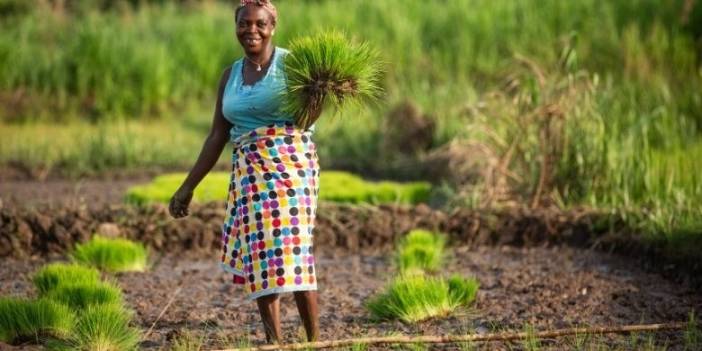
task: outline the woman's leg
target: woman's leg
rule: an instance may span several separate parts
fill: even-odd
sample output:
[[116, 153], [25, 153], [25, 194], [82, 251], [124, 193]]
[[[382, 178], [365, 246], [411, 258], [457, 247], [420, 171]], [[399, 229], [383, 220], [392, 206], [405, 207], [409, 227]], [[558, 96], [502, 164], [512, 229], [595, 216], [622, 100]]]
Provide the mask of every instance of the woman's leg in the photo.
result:
[[295, 291], [294, 294], [295, 301], [306, 331], [308, 341], [315, 341], [319, 340], [318, 310], [317, 299], [317, 291], [312, 290], [310, 291]]
[[266, 339], [268, 343], [277, 343], [282, 344], [282, 337], [280, 321], [280, 311], [279, 294], [271, 294], [269, 295], [263, 296], [256, 299], [266, 335]]

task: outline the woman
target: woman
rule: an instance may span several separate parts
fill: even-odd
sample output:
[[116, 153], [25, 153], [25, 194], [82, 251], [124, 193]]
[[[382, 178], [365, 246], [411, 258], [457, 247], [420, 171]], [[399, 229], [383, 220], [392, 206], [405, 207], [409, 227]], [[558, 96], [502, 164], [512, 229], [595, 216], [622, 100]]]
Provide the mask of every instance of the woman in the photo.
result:
[[175, 218], [186, 217], [194, 189], [216, 163], [226, 143], [230, 140], [234, 143], [232, 160], [233, 164], [226, 215], [222, 230], [223, 253], [220, 266], [226, 271], [233, 274], [233, 282], [244, 286], [248, 300], [256, 300], [265, 329], [267, 341], [282, 343], [280, 321], [279, 293], [292, 291], [309, 341], [319, 339], [317, 292], [312, 237], [317, 199], [319, 171], [315, 146], [310, 137], [315, 128], [303, 131], [293, 125], [293, 117], [281, 113], [281, 94], [285, 89], [283, 59], [287, 51], [272, 44], [277, 21], [277, 12], [273, 4], [266, 0], [242, 0], [235, 13], [237, 38], [245, 53], [245, 57], [238, 60], [223, 72], [220, 82], [213, 124], [198, 159], [184, 182], [172, 197], [169, 207], [170, 214]]

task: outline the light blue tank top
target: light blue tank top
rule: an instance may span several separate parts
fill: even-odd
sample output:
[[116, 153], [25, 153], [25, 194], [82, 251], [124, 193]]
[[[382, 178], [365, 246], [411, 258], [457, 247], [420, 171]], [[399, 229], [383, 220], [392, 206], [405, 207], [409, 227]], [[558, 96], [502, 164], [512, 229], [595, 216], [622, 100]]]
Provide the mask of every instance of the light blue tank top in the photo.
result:
[[[233, 125], [230, 131], [230, 138], [233, 142], [238, 137], [259, 127], [272, 124], [281, 125], [288, 121], [294, 121], [293, 116], [282, 113], [282, 97], [286, 88], [286, 78], [284, 70], [284, 56], [290, 52], [284, 48], [275, 47], [271, 64], [265, 76], [252, 85], [243, 85], [242, 69], [243, 65], [243, 57], [233, 63], [231, 72], [223, 93], [222, 110], [224, 117]], [[314, 132], [314, 125], [309, 128], [309, 131]]]

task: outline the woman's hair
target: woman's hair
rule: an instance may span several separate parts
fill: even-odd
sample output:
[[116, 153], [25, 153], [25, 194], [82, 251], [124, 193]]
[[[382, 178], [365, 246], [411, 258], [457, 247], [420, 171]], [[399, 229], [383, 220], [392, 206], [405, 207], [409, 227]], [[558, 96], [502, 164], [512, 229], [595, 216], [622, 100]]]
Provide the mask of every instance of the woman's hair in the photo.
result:
[[264, 8], [271, 16], [273, 24], [277, 24], [277, 16], [278, 18], [277, 10], [270, 0], [240, 0], [240, 5], [236, 8], [235, 15], [235, 19], [238, 20], [239, 13], [245, 6], [251, 4]]

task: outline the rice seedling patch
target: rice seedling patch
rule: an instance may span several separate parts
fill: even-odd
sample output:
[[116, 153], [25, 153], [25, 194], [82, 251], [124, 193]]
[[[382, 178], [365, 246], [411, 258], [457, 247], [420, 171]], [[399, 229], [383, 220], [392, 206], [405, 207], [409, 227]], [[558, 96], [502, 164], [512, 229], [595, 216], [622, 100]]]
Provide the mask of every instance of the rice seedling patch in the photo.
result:
[[92, 266], [108, 271], [114, 272], [131, 271], [145, 271], [147, 263], [148, 250], [142, 243], [136, 242], [121, 238], [108, 238], [96, 235], [89, 241], [82, 244], [77, 244], [72, 256], [75, 261]]
[[470, 277], [465, 277], [455, 274], [448, 278], [449, 297], [454, 304], [465, 306], [469, 306], [475, 300], [479, 286], [477, 279]]
[[437, 272], [445, 260], [445, 251], [446, 239], [444, 235], [431, 232], [427, 230], [420, 229], [416, 229], [411, 231], [399, 241], [397, 252], [397, 259], [400, 272], [419, 271]]
[[288, 82], [284, 102], [284, 110], [295, 117], [296, 124], [305, 129], [314, 124], [324, 110], [328, 108], [340, 108], [350, 103], [357, 103], [363, 100], [376, 100], [380, 94], [381, 66], [379, 53], [367, 43], [353, 43], [341, 33], [336, 31], [323, 31], [314, 35], [302, 37], [292, 40], [289, 45], [290, 53], [285, 60], [285, 70]]
[[444, 279], [439, 277], [431, 277], [419, 274], [414, 275], [402, 275], [391, 282], [385, 291], [373, 297], [366, 302], [366, 307], [370, 312], [373, 318], [379, 320], [388, 320], [397, 319], [406, 323], [414, 323], [432, 318], [447, 316], [458, 307], [460, 302], [452, 300], [448, 282]]
[[49, 299], [28, 300], [23, 298], [7, 297], [0, 297], [0, 341], [7, 343], [12, 343], [28, 341], [38, 343], [49, 337], [63, 337], [68, 335], [75, 322], [75, 317], [72, 311], [65, 305]]
[[76, 263], [51, 263], [40, 268], [33, 276], [33, 282], [40, 295], [48, 293], [60, 285], [69, 283], [72, 284], [85, 284], [90, 285], [99, 282], [100, 278], [100, 273], [97, 269]]
[[75, 327], [66, 339], [57, 341], [52, 344], [52, 348], [59, 350], [74, 350], [89, 351], [94, 350], [109, 351], [136, 350], [140, 340], [140, 331], [130, 325], [134, 313], [118, 305], [110, 304], [104, 304], [102, 305], [91, 305], [84, 309], [78, 319]]
[[85, 309], [91, 305], [100, 304], [111, 304], [120, 305], [123, 303], [121, 290], [116, 286], [111, 283], [103, 282], [97, 282], [89, 284], [84, 283], [74, 284], [70, 283], [60, 285], [48, 293], [46, 297], [64, 304], [77, 311]]
[[[319, 200], [324, 201], [329, 201], [349, 203], [369, 203], [373, 204], [390, 203], [415, 204], [428, 201], [431, 185], [427, 182], [411, 182], [403, 183], [388, 181], [370, 182], [350, 173], [338, 171], [321, 171], [319, 185], [320, 183]], [[168, 203], [171, 197], [186, 177], [186, 173], [173, 173], [156, 177], [151, 183], [130, 188], [125, 196], [125, 202], [136, 204], [144, 204], [157, 202]], [[201, 182], [195, 190], [193, 196], [193, 201], [198, 202], [222, 201], [226, 199], [228, 185], [231, 179], [229, 173], [221, 172], [210, 172]]]

